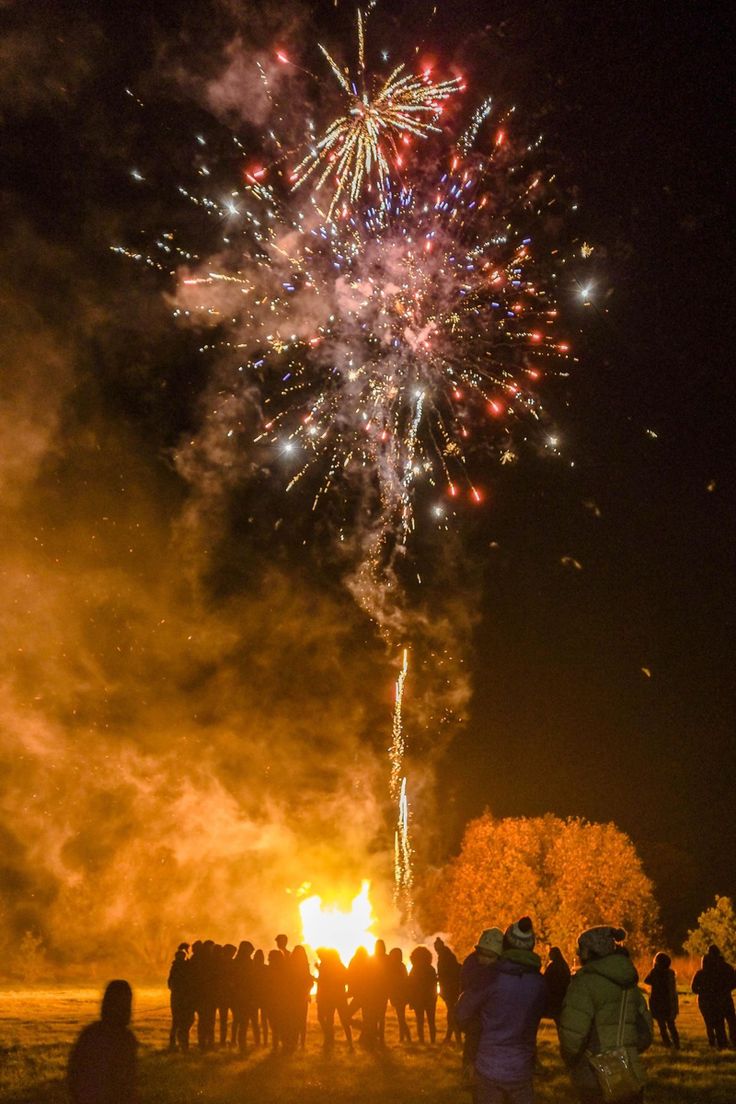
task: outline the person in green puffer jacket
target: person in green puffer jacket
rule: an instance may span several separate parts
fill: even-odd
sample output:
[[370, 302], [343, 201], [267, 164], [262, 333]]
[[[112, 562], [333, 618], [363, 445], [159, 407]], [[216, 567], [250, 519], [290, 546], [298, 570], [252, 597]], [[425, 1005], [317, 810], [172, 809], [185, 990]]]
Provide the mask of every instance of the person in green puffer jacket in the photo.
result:
[[644, 1100], [645, 1073], [638, 1055], [649, 1047], [652, 1041], [652, 1022], [644, 994], [637, 986], [638, 974], [625, 948], [621, 945], [626, 936], [624, 929], [601, 926], [584, 931], [578, 939], [578, 955], [582, 967], [573, 975], [564, 999], [558, 1027], [561, 1052], [581, 1104], [602, 1104], [603, 1098], [595, 1073], [586, 1056], [586, 1051], [596, 1054], [616, 1047], [622, 999], [625, 991], [629, 990], [622, 1043], [630, 1055], [632, 1068], [641, 1086], [640, 1091], [630, 1098], [632, 1104]]

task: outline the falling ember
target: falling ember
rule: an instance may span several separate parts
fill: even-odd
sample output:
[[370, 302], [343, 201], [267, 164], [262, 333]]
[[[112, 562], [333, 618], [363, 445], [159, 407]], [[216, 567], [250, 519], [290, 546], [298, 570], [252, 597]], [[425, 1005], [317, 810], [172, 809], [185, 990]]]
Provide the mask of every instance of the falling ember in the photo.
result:
[[369, 896], [370, 881], [364, 880], [358, 895], [354, 897], [348, 910], [341, 909], [338, 905], [325, 905], [320, 895], [313, 895], [303, 900], [299, 906], [302, 928], [302, 941], [314, 952], [323, 946], [336, 949], [345, 965], [361, 945], [372, 951], [376, 936], [373, 930], [376, 922]]
[[408, 671], [408, 650], [404, 648], [402, 666], [396, 681], [394, 714], [390, 752], [391, 771], [390, 780], [390, 796], [397, 804], [397, 814], [394, 845], [394, 899], [404, 919], [410, 922], [412, 910], [412, 884], [413, 880], [412, 851], [409, 833], [408, 813], [407, 780], [404, 774], [404, 758], [406, 746], [402, 712], [404, 688]]

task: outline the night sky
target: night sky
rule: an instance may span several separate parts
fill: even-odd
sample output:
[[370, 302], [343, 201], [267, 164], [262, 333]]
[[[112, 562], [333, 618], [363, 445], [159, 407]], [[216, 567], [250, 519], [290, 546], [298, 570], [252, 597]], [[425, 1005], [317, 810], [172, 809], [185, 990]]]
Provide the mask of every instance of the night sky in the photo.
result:
[[[374, 18], [397, 52], [423, 38], [433, 58], [462, 64], [474, 92], [514, 104], [529, 134], [544, 133], [550, 160], [579, 203], [563, 234], [593, 242], [591, 306], [560, 297], [579, 360], [569, 381], [548, 397], [563, 445], [562, 460], [525, 455], [523, 463], [485, 473], [485, 506], [462, 519], [456, 544], [459, 604], [465, 575], [477, 622], [468, 621], [471, 697], [467, 722], [440, 756], [430, 858], [441, 862], [458, 846], [464, 823], [487, 807], [500, 816], [551, 813], [614, 821], [632, 836], [656, 882], [670, 937], [677, 941], [715, 894], [736, 894], [734, 690], [734, 457], [726, 171], [729, 107], [725, 28], [686, 4], [446, 3], [426, 30], [430, 4], [402, 0]], [[185, 595], [170, 589], [187, 568], [166, 560], [167, 541], [186, 515], [188, 492], [171, 454], [199, 424], [201, 397], [214, 362], [171, 320], [166, 277], [111, 254], [109, 245], [176, 225], [204, 252], [208, 228], [173, 196], [179, 179], [191, 180], [192, 134], [206, 131], [222, 181], [239, 172], [226, 125], [204, 109], [197, 89], [218, 72], [226, 45], [239, 34], [256, 48], [269, 48], [276, 33], [297, 43], [350, 35], [354, 10], [341, 2], [269, 12], [259, 4], [165, 2], [146, 5], [5, 3], [1, 17], [10, 25], [0, 50], [0, 113], [5, 127], [0, 258], [10, 370], [3, 383], [2, 503], [11, 536], [2, 576], [8, 586], [2, 668], [16, 720], [42, 709], [52, 761], [54, 732], [66, 726], [93, 775], [95, 738], [124, 740], [146, 712], [129, 716], [123, 700], [138, 675], [136, 664], [117, 669], [115, 634], [124, 635], [131, 654], [154, 621], [197, 621]], [[378, 690], [350, 708], [363, 728], [389, 727], [392, 672], [370, 628], [338, 593], [333, 562], [320, 548], [319, 520], [291, 518], [275, 492], [259, 504], [235, 495], [199, 576], [198, 598], [212, 615], [205, 658], [185, 656], [175, 671], [141, 665], [148, 702], [179, 687], [186, 702], [217, 682], [224, 652], [211, 641], [254, 617], [270, 562], [280, 572], [274, 607], [332, 628], [329, 642], [311, 631], [281, 659], [293, 673], [321, 649], [350, 655], [346, 674], [324, 669], [325, 725], [340, 711], [339, 699], [378, 678]], [[18, 800], [2, 807], [5, 885], [45, 907], [55, 900], [54, 872], [37, 882], [15, 857], [24, 847]], [[103, 576], [95, 560], [96, 626], [85, 637], [90, 662], [65, 672], [69, 611], [87, 604], [91, 540], [105, 541]], [[220, 761], [245, 763], [260, 788], [273, 784], [258, 744], [243, 748], [230, 733]], [[72, 702], [43, 688], [46, 676], [57, 686], [104, 687], [105, 709], [89, 703], [82, 723]], [[259, 670], [262, 717], [269, 717], [268, 693], [285, 689], [251, 659], [242, 639], [240, 678]], [[41, 625], [16, 580], [36, 576], [46, 597]], [[340, 790], [329, 770], [330, 740], [320, 765], [309, 759], [310, 786]], [[318, 741], [321, 711], [302, 673], [297, 687]], [[195, 745], [177, 746], [146, 746], [162, 763], [174, 749], [184, 770]], [[137, 614], [119, 613], [133, 580], [140, 596]], [[39, 628], [44, 636], [44, 660], [26, 659]], [[35, 623], [23, 648], [13, 647], [29, 616]], [[270, 510], [286, 517], [277, 531], [262, 522]], [[61, 787], [51, 821], [74, 792]], [[12, 778], [21, 795], [30, 779], [19, 770]], [[115, 539], [103, 535], [102, 517], [117, 527]], [[206, 714], [219, 724], [214, 690]], [[287, 788], [305, 785], [283, 767]], [[67, 579], [58, 602], [56, 568]], [[246, 148], [256, 132], [239, 130]], [[290, 737], [289, 762], [301, 753]]]

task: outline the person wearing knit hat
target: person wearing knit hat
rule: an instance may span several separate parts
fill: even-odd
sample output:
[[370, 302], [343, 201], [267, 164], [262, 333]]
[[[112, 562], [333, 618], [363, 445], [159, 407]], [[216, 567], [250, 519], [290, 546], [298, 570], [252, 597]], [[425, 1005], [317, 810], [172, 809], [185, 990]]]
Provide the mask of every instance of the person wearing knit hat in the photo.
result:
[[504, 949], [512, 949], [533, 951], [535, 944], [535, 935], [531, 918], [529, 916], [525, 916], [509, 926], [504, 934]]
[[652, 1040], [652, 1021], [644, 995], [637, 985], [638, 975], [626, 949], [622, 944], [627, 935], [623, 928], [602, 924], [582, 932], [578, 939], [578, 955], [582, 966], [572, 977], [564, 999], [558, 1025], [561, 1052], [581, 1104], [603, 1104], [604, 1098], [593, 1066], [588, 1058], [588, 1053], [599, 1054], [621, 1047], [627, 1051], [629, 1064], [639, 1088], [628, 1099], [629, 1104], [637, 1104], [643, 1100], [643, 1090], [646, 1078], [639, 1054], [648, 1048]]
[[503, 950], [503, 942], [504, 936], [502, 931], [499, 927], [495, 927], [483, 930], [475, 946], [475, 950], [482, 959], [485, 959], [485, 964], [500, 957]]
[[578, 939], [578, 956], [583, 964], [593, 958], [602, 958], [617, 952], [617, 945], [623, 944], [627, 935], [625, 929], [602, 925], [583, 931]]
[[[533, 1075], [535, 1066], [537, 1030], [546, 1005], [546, 986], [540, 972], [541, 961], [533, 951], [534, 933], [530, 917], [524, 917], [506, 929], [501, 941], [501, 955], [488, 966], [476, 972], [475, 983], [462, 992], [456, 1010], [456, 1018], [462, 1028], [480, 1018], [480, 1036], [474, 1063], [476, 1078], [474, 1098], [477, 1104], [534, 1104]], [[486, 948], [498, 948], [499, 930], [488, 929], [480, 936], [476, 952], [480, 961]]]

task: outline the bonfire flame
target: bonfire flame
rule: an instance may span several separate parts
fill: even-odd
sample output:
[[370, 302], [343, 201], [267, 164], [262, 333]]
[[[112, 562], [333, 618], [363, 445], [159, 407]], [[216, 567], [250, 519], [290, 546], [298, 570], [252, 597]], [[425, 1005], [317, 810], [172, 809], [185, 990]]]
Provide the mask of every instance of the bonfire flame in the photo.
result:
[[299, 906], [301, 918], [303, 942], [314, 952], [321, 947], [328, 947], [337, 950], [343, 963], [347, 964], [359, 946], [372, 950], [376, 937], [373, 928], [376, 922], [369, 896], [370, 881], [362, 881], [361, 890], [352, 900], [349, 910], [342, 909], [337, 905], [325, 905], [318, 894], [304, 899]]

